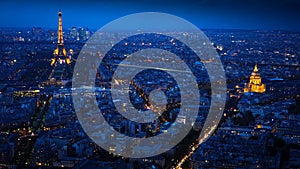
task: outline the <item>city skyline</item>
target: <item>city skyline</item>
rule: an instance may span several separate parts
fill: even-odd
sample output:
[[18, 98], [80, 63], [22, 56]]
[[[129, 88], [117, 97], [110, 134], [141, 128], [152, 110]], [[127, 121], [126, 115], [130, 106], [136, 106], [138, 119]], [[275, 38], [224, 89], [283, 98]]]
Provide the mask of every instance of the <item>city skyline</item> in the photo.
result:
[[[135, 17], [115, 24], [118, 31], [112, 31], [96, 33], [85, 28], [73, 27], [63, 32], [64, 22], [75, 18], [65, 18], [59, 10], [53, 14], [55, 18], [47, 23], [56, 21], [56, 26], [52, 30], [36, 27], [25, 29], [0, 28], [0, 41], [2, 45], [0, 52], [0, 117], [0, 165], [10, 168], [108, 168], [137, 169], [141, 168], [164, 169], [230, 168], [299, 168], [300, 154], [300, 87], [300, 57], [300, 32], [282, 31], [212, 30], [204, 30], [210, 41], [202, 44], [210, 44], [214, 56], [219, 54], [226, 81], [218, 80], [218, 84], [224, 84], [224, 97], [225, 105], [214, 108], [214, 95], [222, 101], [221, 95], [215, 95], [213, 91], [214, 82], [206, 73], [210, 67], [203, 68], [208, 64], [217, 65], [217, 59], [208, 59], [198, 60], [182, 41], [191, 46], [196, 45], [195, 52], [202, 52], [204, 48], [198, 43], [201, 32], [185, 32], [187, 26], [178, 24], [158, 24], [159, 28], [166, 28], [168, 36], [162, 34], [146, 33], [130, 36], [130, 31], [121, 32], [124, 24], [126, 29], [137, 27], [147, 25], [152, 29], [156, 19], [168, 21], [162, 14], [157, 17]], [[102, 51], [93, 40], [93, 35], [100, 35], [100, 44], [107, 48], [111, 48], [103, 58], [100, 66], [94, 65], [101, 56]], [[180, 65], [184, 61], [195, 77], [195, 83], [188, 81], [192, 75], [184, 70], [169, 67], [169, 65]], [[156, 114], [142, 114], [144, 119], [151, 119], [145, 122], [138, 122], [141, 112], [151, 110]], [[169, 51], [182, 59], [178, 61], [162, 51]], [[211, 116], [210, 110], [219, 110], [219, 114]], [[158, 52], [142, 53], [153, 47]], [[160, 98], [154, 90], [158, 90], [166, 97]], [[156, 100], [164, 103], [164, 107], [156, 106]], [[100, 109], [102, 121], [96, 121]], [[130, 71], [140, 71], [131, 78]], [[179, 135], [182, 129], [186, 129], [183, 136]], [[131, 51], [138, 54], [131, 57]], [[138, 141], [151, 139], [151, 142]], [[206, 123], [212, 121], [211, 126]], [[204, 136], [200, 137], [203, 130]]]
[[112, 1], [105, 0], [101, 1], [90, 0], [86, 1], [73, 1], [67, 0], [50, 2], [49, 0], [41, 2], [33, 0], [25, 1], [16, 0], [12, 1], [2, 2], [0, 15], [5, 16], [1, 20], [0, 27], [35, 27], [56, 28], [55, 15], [59, 10], [63, 11], [65, 18], [65, 28], [69, 28], [74, 26], [79, 27], [88, 27], [92, 29], [98, 29], [110, 22], [120, 17], [134, 13], [145, 12], [160, 12], [173, 14], [186, 19], [202, 29], [247, 29], [278, 30], [290, 30], [295, 31], [300, 30], [300, 24], [298, 21], [300, 14], [300, 3], [293, 0], [288, 0], [282, 1], [278, 0], [272, 1], [260, 1], [256, 0], [252, 1], [248, 0], [241, 2], [234, 0], [217, 1], [215, 0], [204, 0], [198, 1], [192, 0], [185, 2], [177, 0], [173, 1], [168, 0], [161, 2], [157, 0], [150, 1], [146, 0], [139, 1], [131, 0], [125, 2], [120, 0]]
[[[0, 168], [14, 169], [19, 168], [29, 169], [36, 168], [67, 168], [178, 169], [241, 168], [276, 169], [300, 168], [300, 24], [295, 9], [300, 9], [300, 4], [294, 0], [276, 0], [270, 1], [246, 0], [242, 3], [235, 0], [194, 0], [190, 1], [166, 0], [161, 2], [157, 0], [113, 0], [90, 0], [84, 1], [56, 0], [52, 4], [47, 0], [42, 2], [14, 0], [9, 2], [4, 2], [0, 9], [3, 16], [0, 25]], [[281, 8], [282, 17], [278, 16], [278, 9]], [[155, 10], [161, 13], [146, 12]], [[96, 32], [103, 24], [105, 27]]]

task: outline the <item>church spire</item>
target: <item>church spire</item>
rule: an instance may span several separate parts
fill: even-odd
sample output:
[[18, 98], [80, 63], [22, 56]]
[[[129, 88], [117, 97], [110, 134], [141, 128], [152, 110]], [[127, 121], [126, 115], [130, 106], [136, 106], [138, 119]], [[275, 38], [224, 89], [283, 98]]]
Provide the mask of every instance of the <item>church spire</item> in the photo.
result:
[[258, 69], [257, 64], [255, 64], [253, 72], [258, 72]]

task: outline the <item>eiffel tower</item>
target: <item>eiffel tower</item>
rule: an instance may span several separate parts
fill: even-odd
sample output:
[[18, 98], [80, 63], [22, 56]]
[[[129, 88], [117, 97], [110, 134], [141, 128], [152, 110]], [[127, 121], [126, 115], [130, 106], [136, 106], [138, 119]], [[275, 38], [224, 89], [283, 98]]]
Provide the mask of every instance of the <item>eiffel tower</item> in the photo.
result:
[[62, 25], [62, 13], [60, 10], [58, 13], [58, 37], [57, 46], [53, 53], [53, 57], [50, 64], [53, 68], [48, 79], [49, 79], [51, 85], [52, 84], [56, 84], [61, 85], [64, 80], [66, 80], [70, 79], [70, 75], [71, 71], [70, 72], [71, 66], [71, 61], [67, 54], [67, 51], [65, 47], [64, 46], [63, 32]]

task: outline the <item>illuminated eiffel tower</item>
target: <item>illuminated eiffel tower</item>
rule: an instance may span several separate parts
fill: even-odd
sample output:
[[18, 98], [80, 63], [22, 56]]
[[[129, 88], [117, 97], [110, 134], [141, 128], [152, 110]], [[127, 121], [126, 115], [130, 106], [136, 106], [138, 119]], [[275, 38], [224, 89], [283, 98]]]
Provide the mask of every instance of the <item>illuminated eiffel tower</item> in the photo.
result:
[[71, 62], [69, 57], [68, 59], [66, 48], [65, 50], [64, 43], [63, 35], [62, 22], [62, 11], [58, 12], [58, 39], [57, 48], [54, 50], [53, 55], [54, 53], [54, 58], [52, 58], [51, 65], [52, 66], [58, 63], [61, 64], [70, 64]]
[[71, 66], [71, 60], [69, 56], [68, 58], [66, 47], [65, 49], [64, 44], [62, 22], [62, 13], [60, 10], [58, 13], [58, 37], [57, 46], [53, 53], [54, 56], [53, 57], [51, 60], [51, 64], [50, 65], [54, 67], [51, 72], [49, 77], [50, 83], [55, 84], [61, 85], [63, 79], [64, 80], [69, 79]]

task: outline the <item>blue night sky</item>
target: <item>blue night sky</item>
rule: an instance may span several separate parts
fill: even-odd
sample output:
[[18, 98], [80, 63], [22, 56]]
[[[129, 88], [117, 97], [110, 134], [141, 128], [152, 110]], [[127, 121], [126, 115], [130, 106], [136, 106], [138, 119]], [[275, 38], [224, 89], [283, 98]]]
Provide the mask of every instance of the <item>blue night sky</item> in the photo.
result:
[[107, 23], [122, 16], [139, 12], [163, 12], [173, 14], [183, 18], [191, 22], [200, 28], [231, 29], [261, 29], [300, 30], [300, 1], [296, 0], [38, 0], [1, 0], [0, 10], [1, 18], [0, 27], [36, 27], [57, 28], [57, 12], [61, 9], [63, 13], [64, 28], [69, 28], [73, 26], [82, 27], [88, 27], [92, 29], [98, 29]]

